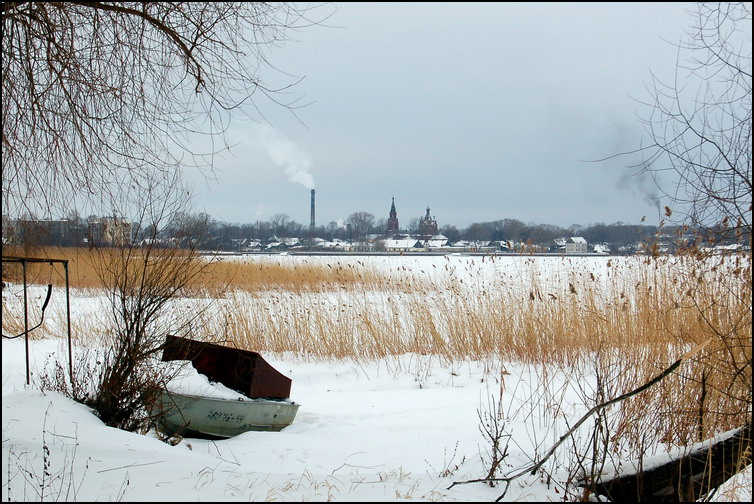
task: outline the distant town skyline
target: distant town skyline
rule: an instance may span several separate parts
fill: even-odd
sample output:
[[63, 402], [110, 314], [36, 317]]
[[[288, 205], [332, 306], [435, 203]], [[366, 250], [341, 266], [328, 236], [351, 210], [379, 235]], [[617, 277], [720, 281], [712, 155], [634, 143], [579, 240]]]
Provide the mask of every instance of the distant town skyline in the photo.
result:
[[[619, 221], [609, 222], [597, 219], [590, 220], [586, 225], [576, 222], [564, 226], [548, 222], [526, 221], [514, 217], [506, 216], [488, 220], [472, 220], [467, 226], [461, 226], [448, 222], [443, 222], [439, 219], [435, 219], [435, 212], [432, 205], [426, 204], [421, 212], [413, 213], [413, 206], [411, 215], [399, 210], [400, 202], [395, 202], [395, 198], [391, 197], [391, 205], [387, 205], [389, 210], [378, 213], [374, 213], [363, 210], [356, 210], [345, 214], [345, 218], [334, 221], [321, 222], [316, 216], [319, 211], [315, 211], [314, 227], [327, 226], [334, 222], [337, 226], [345, 226], [345, 222], [351, 215], [364, 212], [373, 216], [376, 223], [383, 223], [387, 229], [390, 229], [391, 209], [395, 208], [398, 230], [403, 232], [415, 225], [419, 225], [429, 211], [439, 230], [448, 225], [462, 230], [472, 225], [489, 223], [509, 219], [517, 220], [527, 225], [550, 225], [568, 229], [576, 225], [583, 227], [600, 224], [611, 225], [615, 224], [634, 225], [657, 225], [650, 223], [648, 217], [638, 222], [629, 222]], [[227, 224], [254, 224], [258, 222], [269, 222], [281, 216], [286, 216], [292, 222], [308, 228], [312, 224], [311, 216], [300, 220], [293, 217], [289, 211], [282, 210], [270, 215], [266, 218], [260, 218], [236, 221], [224, 220], [203, 210], [197, 210], [197, 213], [205, 213], [211, 218]]]
[[280, 105], [259, 100], [260, 122], [238, 120], [227, 127], [228, 150], [215, 157], [213, 180], [191, 170], [185, 174], [196, 195], [196, 209], [225, 222], [252, 222], [283, 213], [306, 226], [309, 222], [309, 190], [317, 189], [317, 223], [342, 222], [350, 213], [363, 211], [384, 219], [394, 195], [403, 219], [420, 218], [429, 204], [440, 225], [461, 227], [508, 218], [563, 227], [596, 223], [658, 224], [665, 201], [648, 176], [634, 176], [642, 158], [615, 154], [634, 150], [648, 141], [640, 118], [648, 116], [646, 86], [653, 74], [665, 82], [672, 80], [680, 54], [677, 45], [694, 22], [695, 3], [346, 3], [320, 7], [335, 10], [321, 26], [312, 26], [291, 35], [295, 40], [270, 49], [268, 59], [280, 71], [261, 74], [270, 88], [279, 88], [303, 78], [278, 98], [295, 102], [295, 115]]

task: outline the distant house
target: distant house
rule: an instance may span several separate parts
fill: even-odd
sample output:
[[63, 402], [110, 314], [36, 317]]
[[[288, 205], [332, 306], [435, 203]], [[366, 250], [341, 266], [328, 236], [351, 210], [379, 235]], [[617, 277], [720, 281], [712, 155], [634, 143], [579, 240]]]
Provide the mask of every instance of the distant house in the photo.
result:
[[351, 248], [349, 243], [345, 241], [337, 239], [330, 241], [326, 241], [322, 239], [317, 238], [315, 241], [314, 247], [325, 250], [343, 251], [348, 250]]
[[588, 251], [587, 242], [583, 237], [569, 237], [565, 242], [565, 254], [572, 254], [585, 253]]
[[582, 237], [570, 237], [568, 238], [559, 238], [554, 240], [557, 252], [568, 254], [588, 253], [588, 245], [586, 240]]
[[450, 247], [449, 239], [442, 234], [432, 236], [430, 239], [424, 241], [424, 247], [430, 250], [442, 250]]
[[282, 238], [272, 237], [264, 248], [265, 250], [270, 251], [286, 251], [292, 248], [301, 248], [301, 241], [297, 238]]
[[520, 243], [512, 242], [509, 240], [502, 240], [498, 242], [490, 242], [498, 244], [498, 249], [503, 252], [513, 252], [517, 250], [523, 249], [524, 244]]
[[420, 251], [425, 251], [426, 249], [422, 242], [416, 239], [384, 239], [384, 245], [385, 251], [390, 252]]
[[608, 255], [611, 252], [608, 244], [602, 243], [604, 244], [595, 244], [593, 250], [595, 253]]
[[263, 246], [262, 242], [260, 240], [248, 239], [243, 239], [238, 242], [238, 247], [240, 251], [245, 252], [254, 252], [262, 250]]

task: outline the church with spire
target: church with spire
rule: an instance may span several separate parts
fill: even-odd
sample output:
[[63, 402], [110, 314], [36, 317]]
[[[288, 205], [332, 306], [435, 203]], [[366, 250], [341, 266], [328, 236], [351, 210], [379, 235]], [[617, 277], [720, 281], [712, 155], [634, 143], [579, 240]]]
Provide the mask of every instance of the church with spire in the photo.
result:
[[387, 224], [386, 231], [387, 236], [394, 236], [399, 234], [400, 232], [399, 224], [397, 216], [397, 212], [395, 206], [394, 198], [393, 196], [389, 217]]
[[419, 239], [429, 240], [434, 236], [438, 234], [438, 227], [437, 222], [434, 217], [430, 215], [430, 210], [429, 205], [426, 210], [426, 215], [420, 219], [418, 229]]
[[[418, 232], [418, 239], [428, 240], [438, 234], [438, 227], [436, 219], [430, 214], [430, 209], [428, 206], [426, 210], [426, 215], [419, 220], [417, 232]], [[395, 203], [395, 200], [393, 196], [386, 228], [386, 236], [391, 237], [395, 237], [401, 234]]]
[[417, 252], [446, 249], [452, 245], [445, 236], [439, 234], [437, 220], [430, 214], [430, 208], [427, 206], [425, 216], [419, 219], [417, 227], [412, 234], [408, 234], [400, 229], [395, 203], [395, 198], [393, 197], [385, 232], [385, 238], [383, 241], [384, 249], [388, 252]]

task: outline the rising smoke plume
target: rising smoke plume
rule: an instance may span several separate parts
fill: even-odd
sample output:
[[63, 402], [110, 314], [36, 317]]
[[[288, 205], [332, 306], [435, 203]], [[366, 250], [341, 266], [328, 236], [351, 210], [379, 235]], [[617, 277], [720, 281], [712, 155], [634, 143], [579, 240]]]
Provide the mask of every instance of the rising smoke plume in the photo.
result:
[[630, 191], [641, 198], [643, 202], [657, 210], [659, 215], [661, 205], [661, 193], [654, 179], [647, 172], [638, 172], [634, 169], [625, 169], [616, 184], [617, 188]]
[[264, 147], [268, 156], [274, 163], [283, 168], [286, 176], [291, 182], [299, 183], [308, 189], [314, 189], [315, 187], [313, 176], [310, 171], [312, 162], [307, 154], [305, 153], [294, 143], [277, 130], [271, 127], [263, 125], [255, 126], [255, 132], [257, 137]]

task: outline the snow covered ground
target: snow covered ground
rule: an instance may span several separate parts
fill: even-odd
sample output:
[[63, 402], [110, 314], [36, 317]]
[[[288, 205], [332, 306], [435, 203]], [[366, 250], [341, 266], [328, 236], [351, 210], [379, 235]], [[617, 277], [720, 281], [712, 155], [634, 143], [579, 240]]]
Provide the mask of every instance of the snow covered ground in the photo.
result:
[[[457, 360], [449, 364], [432, 355], [405, 354], [368, 362], [338, 361], [311, 362], [295, 354], [263, 355], [268, 362], [292, 380], [291, 399], [302, 405], [293, 424], [279, 432], [250, 432], [219, 442], [186, 437], [174, 447], [159, 440], [153, 431], [143, 435], [106, 427], [88, 408], [54, 392], [40, 392], [38, 381], [50, 364], [50, 355], [66, 364], [68, 348], [65, 339], [32, 340], [29, 347], [32, 385], [26, 385], [24, 340], [2, 340], [2, 447], [2, 500], [131, 501], [494, 501], [506, 488], [482, 483], [452, 484], [486, 476], [491, 446], [480, 429], [480, 420], [493, 414], [491, 400], [502, 397], [502, 434], [509, 448], [498, 476], [514, 473], [539, 458], [587, 409], [581, 396], [564, 375], [551, 378], [552, 391], [542, 391], [535, 366], [499, 361], [492, 357], [483, 361]], [[433, 275], [451, 270], [457, 279], [480, 286], [504, 274], [525, 283], [531, 274], [524, 260], [483, 261], [481, 257], [398, 258], [350, 259], [369, 262], [391, 274]], [[565, 492], [572, 454], [565, 446], [543, 468], [550, 475], [520, 476], [506, 490], [504, 501], [557, 501], [570, 498]], [[548, 281], [569, 279], [563, 268], [583, 267], [605, 277], [607, 257], [581, 259], [541, 258], [536, 272]], [[72, 316], [95, 315], [102, 300], [92, 293], [74, 293]], [[750, 467], [746, 482], [736, 484], [750, 490], [742, 499], [751, 498]], [[311, 261], [316, 259], [288, 256], [269, 260]], [[188, 380], [202, 380], [189, 371]]]

